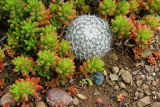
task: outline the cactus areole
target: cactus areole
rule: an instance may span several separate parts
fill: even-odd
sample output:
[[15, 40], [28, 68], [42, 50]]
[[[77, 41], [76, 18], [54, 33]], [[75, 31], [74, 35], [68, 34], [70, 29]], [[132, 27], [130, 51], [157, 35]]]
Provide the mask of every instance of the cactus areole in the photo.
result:
[[110, 50], [110, 46], [112, 39], [113, 35], [111, 33], [109, 29], [109, 27], [108, 23], [101, 19], [93, 15], [82, 15], [75, 19], [70, 25], [70, 26], [66, 32], [65, 39], [71, 42], [72, 50], [76, 56], [77, 59], [84, 60], [88, 58], [92, 58], [92, 56], [101, 57], [102, 57]]

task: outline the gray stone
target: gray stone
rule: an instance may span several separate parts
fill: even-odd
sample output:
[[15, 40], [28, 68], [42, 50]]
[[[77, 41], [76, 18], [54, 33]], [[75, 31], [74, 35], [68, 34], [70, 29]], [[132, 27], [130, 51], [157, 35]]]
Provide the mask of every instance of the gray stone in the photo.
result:
[[156, 102], [154, 103], [153, 103], [152, 107], [160, 107], [160, 102]]
[[111, 81], [115, 81], [118, 80], [118, 75], [114, 74], [110, 74], [110, 77]]
[[80, 103], [78, 98], [76, 97], [74, 98], [73, 99], [73, 104], [75, 105], [79, 105], [79, 103]]
[[124, 83], [122, 82], [118, 82], [118, 83], [120, 87], [125, 89], [126, 87]]
[[140, 86], [142, 84], [142, 80], [137, 80], [136, 83], [137, 86]]
[[0, 101], [0, 105], [3, 106], [3, 104], [8, 103], [12, 106], [16, 106], [14, 105], [16, 104], [14, 99], [13, 98], [11, 93], [9, 92], [5, 94], [1, 97]]
[[96, 96], [102, 94], [100, 92], [96, 90], [96, 91], [92, 94]]
[[112, 71], [115, 75], [116, 74], [119, 72], [119, 68], [117, 67], [112, 67]]
[[118, 60], [118, 58], [117, 54], [113, 52], [112, 55], [112, 59], [116, 61]]
[[122, 78], [125, 83], [131, 83], [131, 86], [133, 81], [132, 76], [129, 71], [122, 68], [120, 71], [120, 74]]
[[151, 97], [147, 96], [143, 98], [139, 100], [138, 99], [137, 106], [139, 107], [143, 107], [147, 105], [151, 104], [150, 98]]
[[151, 71], [151, 66], [147, 65], [145, 65], [145, 67], [146, 71], [150, 73]]
[[152, 54], [152, 51], [149, 49], [147, 49], [141, 52], [143, 53], [141, 54], [142, 58], [146, 58]]
[[38, 102], [36, 103], [36, 107], [46, 107], [46, 106], [43, 101]]

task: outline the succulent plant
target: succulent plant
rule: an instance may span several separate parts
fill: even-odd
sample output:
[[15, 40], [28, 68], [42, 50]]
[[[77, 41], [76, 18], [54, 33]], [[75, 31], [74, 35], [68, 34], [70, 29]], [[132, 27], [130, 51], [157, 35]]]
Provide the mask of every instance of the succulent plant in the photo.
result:
[[31, 96], [37, 98], [35, 99], [39, 99], [38, 93], [35, 91], [43, 89], [42, 88], [42, 86], [38, 85], [38, 83], [40, 80], [40, 78], [36, 78], [32, 77], [32, 78], [27, 77], [24, 81], [24, 79], [20, 79], [16, 80], [15, 84], [11, 85], [10, 89], [9, 90], [9, 91], [12, 95], [16, 102], [27, 102], [29, 100], [28, 96]]
[[96, 72], [93, 76], [94, 81], [96, 85], [101, 85], [104, 81], [104, 76], [102, 72]]
[[127, 16], [118, 15], [120, 16], [116, 16], [114, 20], [110, 21], [112, 22], [111, 28], [110, 26], [112, 32], [117, 34], [118, 38], [122, 39], [123, 38], [130, 38], [131, 34], [131, 30], [134, 30], [134, 24], [131, 19], [126, 17]]
[[118, 15], [124, 15], [128, 14], [130, 9], [130, 5], [128, 1], [124, 0], [121, 1], [117, 3], [116, 12]]
[[134, 38], [135, 41], [138, 46], [143, 49], [144, 48], [148, 47], [152, 40], [154, 40], [154, 36], [153, 38], [154, 34], [154, 33], [151, 29], [149, 25], [144, 25], [140, 23], [136, 25], [136, 31], [132, 31]]
[[99, 5], [98, 11], [99, 11], [102, 17], [105, 17], [114, 15], [114, 14], [116, 11], [116, 7], [117, 5], [115, 0], [104, 0], [100, 2]]
[[93, 58], [91, 60], [89, 59], [88, 58], [86, 62], [83, 62], [83, 67], [82, 64], [80, 67], [79, 65], [79, 69], [86, 77], [87, 73], [103, 72], [104, 70], [103, 65], [104, 67], [104, 63], [99, 56], [97, 59], [94, 55]]
[[4, 52], [1, 47], [0, 45], [0, 73], [2, 68], [3, 68], [3, 63], [5, 56]]
[[144, 23], [150, 25], [150, 27], [154, 30], [160, 30], [158, 28], [160, 25], [160, 21], [159, 17], [158, 17], [154, 15], [146, 15], [148, 16], [144, 16], [142, 19], [146, 22]]
[[[85, 4], [85, 0], [76, 0], [73, 4], [75, 5], [76, 9], [81, 11], [83, 13], [87, 13], [91, 10], [90, 9], [89, 5], [87, 5]], [[73, 0], [70, 0], [71, 3]]]
[[43, 1], [33, 0], [27, 0], [28, 5], [25, 7], [25, 9], [30, 15], [29, 19], [30, 18], [32, 21], [36, 21], [40, 24], [38, 25], [44, 26], [49, 24], [51, 22], [49, 21], [52, 17], [52, 15], [50, 15], [50, 13], [49, 9], [46, 9], [46, 8], [42, 2]]
[[62, 79], [68, 78], [71, 79], [74, 72], [75, 72], [75, 68], [76, 68], [74, 64], [73, 60], [72, 60], [68, 58], [62, 58], [62, 60], [61, 58], [57, 64], [56, 69], [57, 74], [58, 72], [58, 76], [61, 80]]
[[59, 60], [58, 54], [57, 56], [55, 52], [51, 52], [50, 50], [45, 50], [43, 51], [39, 51], [38, 54], [38, 59], [36, 61], [37, 64], [35, 70], [36, 68], [37, 73], [41, 76], [46, 77], [48, 79], [52, 78], [51, 77], [54, 73], [54, 71]]
[[72, 47], [70, 46], [70, 42], [65, 40], [62, 40], [59, 44], [58, 51], [58, 55], [61, 57], [69, 57], [73, 59], [74, 59], [74, 56], [72, 52], [71, 53]]
[[137, 12], [138, 10], [139, 5], [137, 0], [131, 0], [129, 1], [130, 5], [130, 11], [132, 11]]
[[13, 61], [12, 59], [12, 63], [13, 63], [15, 67], [13, 71], [16, 72], [21, 72], [23, 76], [26, 76], [31, 72], [34, 76], [36, 73], [34, 69], [35, 65], [33, 58], [32, 60], [32, 57], [29, 57], [20, 56], [16, 57]]
[[50, 50], [54, 52], [57, 52], [59, 44], [58, 35], [56, 32], [56, 30], [54, 26], [53, 28], [50, 24], [50, 26], [46, 26], [46, 28], [42, 29], [43, 34], [42, 32], [40, 35], [41, 35], [40, 39], [40, 43], [38, 45], [40, 46], [40, 50]]
[[88, 58], [92, 58], [92, 56], [102, 57], [110, 50], [110, 46], [112, 39], [112, 35], [109, 29], [109, 27], [108, 23], [97, 17], [92, 15], [84, 15], [80, 16], [73, 21], [70, 26], [66, 32], [66, 34], [63, 38], [71, 42], [72, 50], [72, 51], [76, 56], [77, 59], [83, 60]]
[[159, 12], [160, 10], [160, 0], [146, 0], [145, 7], [147, 11], [148, 9], [150, 13]]

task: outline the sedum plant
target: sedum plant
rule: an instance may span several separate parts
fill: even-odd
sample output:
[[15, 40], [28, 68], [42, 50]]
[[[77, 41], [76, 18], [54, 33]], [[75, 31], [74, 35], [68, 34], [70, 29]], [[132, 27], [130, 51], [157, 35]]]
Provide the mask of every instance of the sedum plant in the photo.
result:
[[80, 66], [79, 65], [79, 69], [86, 77], [87, 75], [87, 73], [103, 72], [104, 70], [103, 65], [104, 67], [104, 63], [100, 57], [96, 58], [97, 57], [93, 56], [92, 59], [87, 59], [87, 61], [82, 63], [84, 64]]
[[50, 23], [49, 19], [50, 20], [52, 16], [51, 17], [49, 9], [46, 9], [45, 5], [41, 2], [43, 1], [33, 0], [27, 0], [28, 5], [25, 7], [25, 9], [30, 15], [29, 19], [30, 18], [32, 21], [36, 21], [40, 24], [38, 25], [44, 26], [49, 24]]
[[123, 0], [117, 3], [116, 12], [118, 15], [125, 15], [129, 13], [130, 7], [130, 3], [125, 0]]
[[76, 66], [74, 64], [73, 60], [72, 60], [68, 58], [62, 58], [62, 60], [61, 58], [57, 64], [56, 69], [57, 74], [58, 72], [58, 76], [61, 80], [62, 79], [68, 78], [71, 79], [73, 74], [75, 71]]
[[139, 4], [137, 0], [131, 0], [129, 1], [130, 5], [130, 12], [137, 12], [138, 10]]
[[46, 79], [50, 79], [53, 74], [53, 70], [54, 71], [59, 60], [58, 54], [57, 56], [55, 52], [51, 52], [50, 50], [45, 50], [43, 51], [39, 51], [38, 54], [38, 59], [36, 61], [37, 66], [36, 64], [36, 70], [39, 75], [48, 78]]
[[27, 76], [30, 72], [34, 75], [36, 74], [35, 69], [34, 71], [35, 64], [34, 60], [30, 57], [19, 56], [17, 57], [13, 60], [12, 61], [12, 62], [15, 67], [13, 71], [16, 72], [21, 72], [23, 76]]
[[2, 68], [3, 68], [3, 63], [5, 56], [3, 49], [2, 49], [0, 45], [0, 73]]
[[113, 16], [116, 11], [116, 7], [117, 5], [115, 0], [104, 0], [100, 2], [99, 5], [98, 11], [99, 11], [102, 17]]
[[160, 0], [146, 0], [145, 7], [147, 11], [148, 9], [150, 13], [152, 13], [159, 12], [160, 10]]
[[141, 19], [144, 20], [145, 24], [147, 24], [154, 30], [160, 30], [158, 28], [160, 25], [160, 21], [159, 17], [158, 17], [154, 15], [149, 15], [145, 16]]
[[150, 26], [141, 24], [142, 23], [140, 23], [136, 25], [136, 31], [133, 31], [134, 36], [133, 34], [134, 38], [134, 39], [136, 43], [139, 47], [143, 49], [144, 48], [148, 47], [148, 45], [152, 42], [150, 41], [154, 40], [154, 36], [153, 38], [154, 34], [155, 33], [151, 30]]
[[122, 39], [123, 38], [130, 38], [131, 34], [131, 30], [134, 30], [134, 25], [131, 19], [126, 17], [127, 16], [118, 15], [120, 16], [116, 16], [114, 20], [111, 20], [112, 24], [110, 28], [112, 32], [117, 34], [118, 38]]
[[16, 80], [16, 82], [12, 85], [10, 87], [9, 91], [12, 95], [15, 101], [18, 102], [25, 102], [29, 101], [29, 96], [31, 96], [37, 99], [39, 99], [38, 93], [35, 91], [41, 90], [42, 88], [42, 86], [38, 85], [38, 83], [40, 80], [40, 78], [36, 78], [32, 77], [32, 78], [27, 77], [24, 81], [24, 79], [20, 79]]
[[62, 40], [59, 44], [58, 51], [58, 55], [63, 58], [64, 57], [71, 57], [69, 58], [74, 59], [74, 56], [72, 52], [71, 53], [72, 47], [70, 46], [70, 42], [65, 40]]

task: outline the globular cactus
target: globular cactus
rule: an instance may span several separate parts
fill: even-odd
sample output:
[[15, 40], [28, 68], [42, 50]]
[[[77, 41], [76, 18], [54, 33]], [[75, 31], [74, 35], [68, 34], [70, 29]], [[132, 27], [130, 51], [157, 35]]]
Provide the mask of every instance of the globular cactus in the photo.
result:
[[35, 63], [32, 57], [29, 57], [19, 56], [17, 57], [13, 60], [12, 61], [12, 62], [15, 67], [13, 71], [16, 72], [21, 72], [23, 76], [26, 76], [30, 73], [32, 73], [34, 76], [36, 73], [34, 69], [35, 65]]
[[102, 57], [110, 50], [110, 46], [112, 39], [112, 35], [109, 29], [109, 27], [108, 23], [99, 18], [95, 16], [89, 15], [84, 15], [80, 16], [73, 21], [70, 26], [66, 32], [66, 34], [64, 38], [65, 39], [71, 42], [72, 50], [74, 54], [75, 54], [77, 59], [83, 60], [88, 58], [92, 58], [92, 56]]
[[15, 101], [21, 103], [21, 102], [25, 102], [29, 101], [29, 96], [31, 96], [37, 99], [39, 99], [39, 96], [37, 92], [35, 92], [42, 89], [42, 86], [38, 85], [38, 83], [40, 80], [40, 78], [36, 78], [32, 77], [32, 78], [27, 77], [24, 81], [24, 79], [20, 79], [16, 80], [16, 82], [12, 85], [10, 87], [9, 91], [12, 95]]
[[150, 13], [159, 12], [160, 10], [160, 0], [146, 0], [145, 7], [145, 9], [149, 11]]
[[160, 25], [160, 21], [159, 17], [158, 17], [154, 15], [149, 15], [145, 16], [141, 19], [144, 20], [145, 24], [148, 24], [152, 29], [153, 30], [159, 30], [159, 28], [158, 28]]
[[130, 5], [128, 1], [124, 0], [121, 1], [117, 3], [116, 12], [118, 15], [124, 15], [128, 14], [130, 9]]
[[104, 0], [100, 2], [99, 5], [98, 11], [100, 12], [101, 16], [102, 17], [113, 16], [116, 11], [116, 9], [117, 5], [115, 0]]
[[36, 61], [37, 64], [35, 70], [36, 68], [37, 73], [41, 76], [46, 77], [48, 79], [52, 78], [50, 77], [54, 74], [53, 70], [54, 71], [57, 64], [59, 60], [58, 54], [57, 56], [55, 52], [51, 52], [50, 50], [45, 50], [43, 51], [39, 51], [38, 54], [38, 59]]
[[5, 56], [4, 52], [0, 46], [0, 71], [1, 73], [1, 69], [3, 68], [3, 63]]
[[30, 18], [32, 21], [36, 21], [40, 24], [38, 25], [44, 26], [50, 24], [50, 21], [48, 21], [52, 18], [52, 14], [51, 16], [49, 9], [46, 9], [46, 8], [42, 2], [43, 1], [33, 0], [27, 0], [28, 5], [26, 6], [25, 11], [27, 11], [30, 15], [29, 19]]
[[154, 33], [151, 29], [149, 25], [144, 25], [140, 23], [136, 25], [136, 31], [132, 30], [132, 33], [134, 37], [134, 40], [139, 47], [143, 49], [147, 47], [148, 47], [152, 40], [154, 40]]
[[74, 74], [76, 66], [74, 64], [73, 60], [72, 60], [68, 58], [62, 58], [64, 59], [60, 59], [56, 67], [56, 72], [58, 73], [58, 77], [61, 79], [63, 79], [67, 78], [71, 79], [73, 74]]
[[112, 22], [111, 28], [110, 26], [112, 32], [117, 34], [118, 38], [122, 39], [126, 38], [130, 38], [132, 34], [131, 35], [131, 30], [134, 30], [134, 24], [131, 19], [126, 17], [127, 16], [118, 15], [120, 16], [116, 16], [114, 20], [110, 21]]
[[91, 60], [89, 59], [88, 58], [86, 62], [83, 62], [83, 65], [79, 66], [79, 70], [86, 76], [87, 76], [87, 73], [103, 72], [104, 70], [103, 65], [104, 67], [104, 64], [103, 59], [102, 61], [100, 57], [96, 58], [94, 55], [93, 58]]

